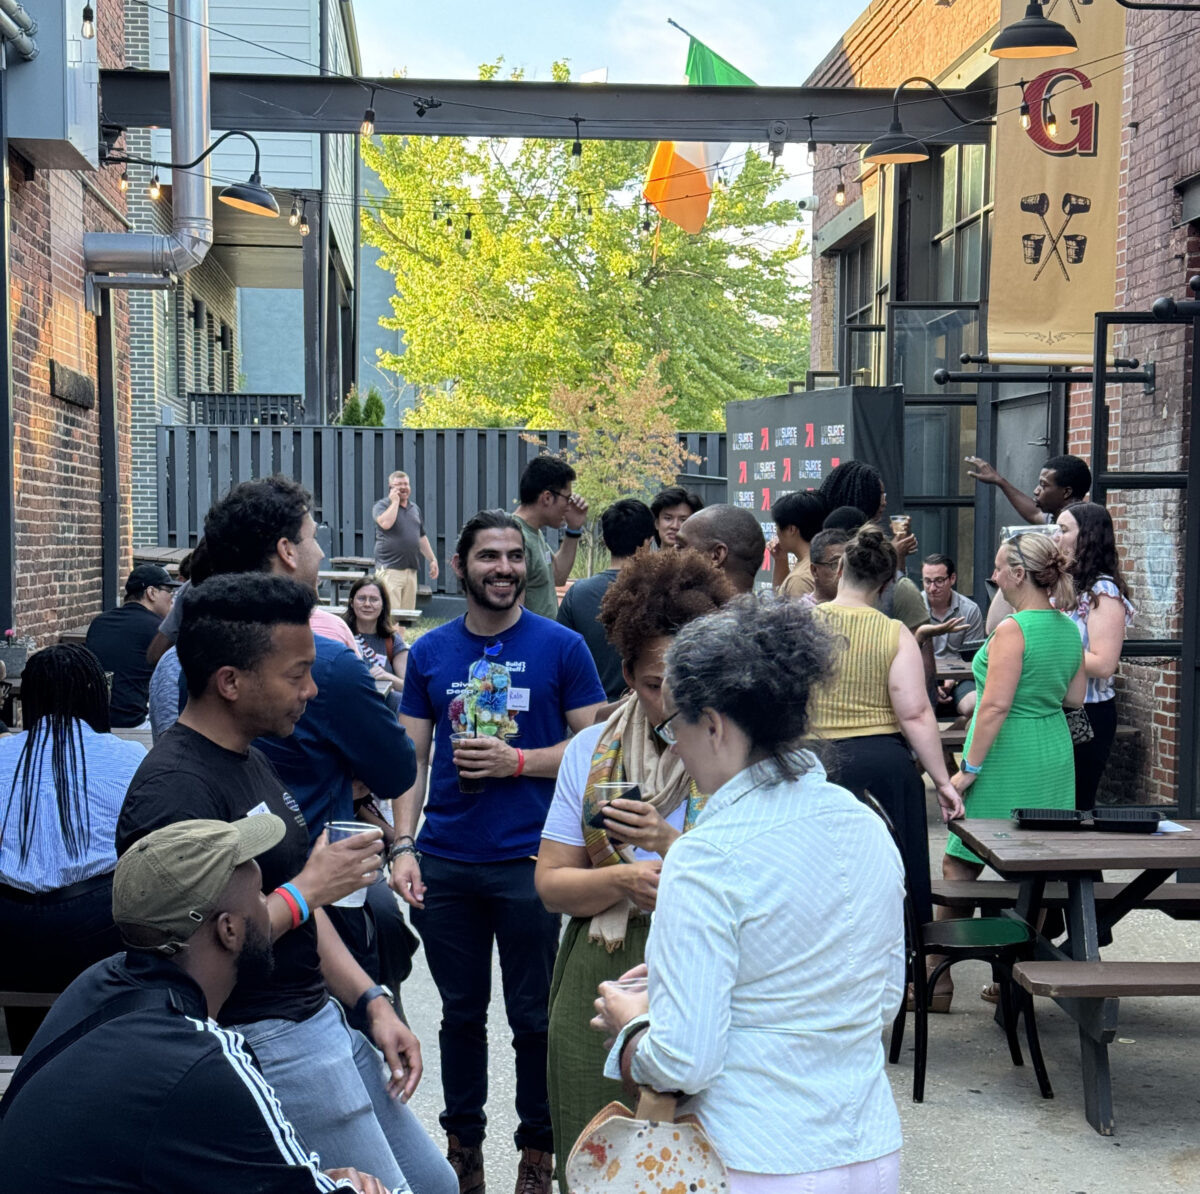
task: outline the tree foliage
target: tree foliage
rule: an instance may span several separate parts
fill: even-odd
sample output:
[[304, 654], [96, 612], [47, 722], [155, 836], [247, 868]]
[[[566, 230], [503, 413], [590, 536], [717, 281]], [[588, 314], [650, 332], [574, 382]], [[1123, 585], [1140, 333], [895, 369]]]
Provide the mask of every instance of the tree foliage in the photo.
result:
[[[384, 137], [363, 142], [363, 159], [379, 174], [387, 194], [363, 214], [364, 239], [381, 250], [380, 264], [397, 278], [391, 316], [380, 322], [404, 333], [405, 352], [383, 355], [380, 362], [420, 388], [421, 397], [407, 421], [420, 426], [546, 425], [555, 387], [577, 390], [599, 377], [636, 375], [660, 357], [662, 377], [675, 396], [674, 420], [680, 428], [722, 427], [724, 402], [779, 391], [787, 379], [802, 377], [808, 361], [808, 299], [793, 270], [803, 249], [792, 202], [770, 199], [775, 180], [770, 161], [737, 145], [730, 148], [732, 178], [717, 185], [705, 231], [693, 237], [651, 212], [648, 233], [639, 193], [654, 146], [648, 143], [584, 141], [582, 165], [569, 169], [574, 130], [568, 122], [563, 140], [481, 140], [446, 137]], [[481, 69], [482, 78], [496, 77], [500, 62]], [[567, 78], [564, 65], [555, 64], [555, 80]]]

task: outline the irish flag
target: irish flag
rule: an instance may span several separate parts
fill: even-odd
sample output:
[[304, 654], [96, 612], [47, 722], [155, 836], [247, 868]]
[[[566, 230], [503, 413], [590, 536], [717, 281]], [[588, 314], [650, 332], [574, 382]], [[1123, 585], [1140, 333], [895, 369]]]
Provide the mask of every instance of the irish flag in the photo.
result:
[[[716, 169], [728, 149], [728, 143], [663, 142], [657, 145], [642, 195], [661, 215], [691, 234], [700, 233], [707, 216]], [[687, 84], [701, 86], [756, 86], [753, 81], [695, 38], [691, 36], [685, 72]]]

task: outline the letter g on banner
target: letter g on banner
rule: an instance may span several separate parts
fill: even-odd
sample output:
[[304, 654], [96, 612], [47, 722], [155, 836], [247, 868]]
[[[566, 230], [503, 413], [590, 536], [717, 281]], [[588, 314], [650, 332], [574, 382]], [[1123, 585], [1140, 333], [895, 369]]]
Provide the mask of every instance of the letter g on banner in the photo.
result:
[[1086, 91], [1092, 88], [1091, 79], [1078, 69], [1062, 67], [1043, 72], [1026, 85], [1024, 95], [1029, 108], [1030, 124], [1027, 135], [1042, 152], [1057, 156], [1095, 156], [1097, 149], [1098, 104], [1093, 101], [1070, 108], [1071, 123], [1075, 125], [1075, 135], [1067, 142], [1056, 141], [1046, 128], [1046, 117], [1052, 92], [1056, 86], [1070, 80], [1078, 84], [1079, 89]]

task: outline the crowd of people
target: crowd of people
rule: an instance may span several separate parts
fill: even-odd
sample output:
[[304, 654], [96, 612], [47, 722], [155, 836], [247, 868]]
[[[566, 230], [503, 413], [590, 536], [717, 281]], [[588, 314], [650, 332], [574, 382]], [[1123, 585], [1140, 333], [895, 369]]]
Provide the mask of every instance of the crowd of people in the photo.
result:
[[[307, 492], [284, 476], [239, 484], [213, 506], [179, 584], [159, 568], [135, 568], [119, 616], [99, 618], [88, 646], [49, 646], [29, 659], [23, 679], [24, 730], [0, 739], [0, 989], [64, 992], [52, 1008], [7, 1007], [8, 1039], [23, 1058], [0, 1109], [0, 1149], [8, 1173], [34, 1178], [52, 1152], [65, 1179], [100, 1190], [233, 1188], [484, 1194], [492, 954], [498, 952], [515, 1068], [517, 1194], [569, 1194], [564, 1162], [586, 1124], [630, 1082], [684, 1094], [728, 1168], [730, 1190], [897, 1191], [901, 1126], [883, 1069], [882, 1034], [905, 994], [904, 895], [922, 921], [932, 917], [925, 773], [941, 817], [1007, 816], [1013, 804], [1092, 807], [1115, 733], [1114, 676], [1131, 609], [1108, 512], [1086, 499], [1086, 465], [1070, 456], [1048, 461], [1031, 500], [979, 460], [972, 475], [1003, 487], [1031, 527], [999, 544], [989, 616], [958, 591], [953, 558], [925, 556], [918, 588], [905, 567], [919, 545], [906, 519], [889, 520], [881, 475], [865, 461], [843, 461], [816, 490], [779, 497], [769, 544], [755, 515], [678, 488], [615, 502], [597, 519], [610, 567], [566, 589], [589, 509], [568, 462], [539, 455], [524, 469], [515, 513], [485, 509], [464, 522], [448, 564], [464, 593], [465, 613], [407, 642], [392, 615], [415, 604], [418, 558], [437, 568], [407, 474], [395, 473], [375, 511], [382, 568], [354, 583], [342, 618], [316, 601], [321, 550]], [[419, 939], [440, 1001], [441, 1147], [408, 1107], [424, 1066], [399, 995]], [[944, 752], [937, 717], [970, 718], [959, 766]], [[982, 865], [951, 836], [942, 875], [971, 880]], [[973, 654], [970, 677], [937, 682], [939, 661]], [[152, 750], [110, 732], [150, 719]], [[867, 791], [886, 810], [899, 841], [860, 798]], [[948, 1010], [952, 990], [943, 976], [932, 1010]]]

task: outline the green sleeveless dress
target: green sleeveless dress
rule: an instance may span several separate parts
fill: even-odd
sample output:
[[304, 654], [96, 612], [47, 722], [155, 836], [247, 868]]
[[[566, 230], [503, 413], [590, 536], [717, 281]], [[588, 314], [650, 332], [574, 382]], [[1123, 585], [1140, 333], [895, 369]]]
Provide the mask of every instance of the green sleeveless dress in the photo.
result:
[[[1077, 626], [1065, 615], [1053, 609], [1021, 611], [1010, 615], [1018, 623], [1025, 640], [1021, 675], [1010, 709], [974, 783], [964, 797], [967, 818], [1007, 818], [1017, 807], [1074, 808], [1074, 761], [1072, 741], [1062, 709], [1063, 700], [1082, 659], [1082, 645]], [[987, 675], [989, 640], [974, 658], [972, 670], [981, 699]], [[952, 833], [946, 850], [949, 855], [972, 863], [982, 862]], [[965, 739], [964, 756], [969, 751], [975, 728], [974, 716]]]

